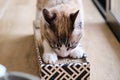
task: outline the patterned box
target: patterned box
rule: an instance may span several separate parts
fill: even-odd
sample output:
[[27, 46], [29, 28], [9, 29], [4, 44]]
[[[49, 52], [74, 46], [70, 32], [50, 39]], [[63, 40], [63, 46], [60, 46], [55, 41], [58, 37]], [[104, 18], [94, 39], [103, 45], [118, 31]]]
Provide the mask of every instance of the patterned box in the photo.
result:
[[35, 27], [34, 25], [34, 36], [36, 49], [39, 61], [40, 73], [41, 80], [90, 80], [90, 64], [86, 59], [86, 57], [85, 57], [82, 59], [75, 59], [67, 58], [63, 59], [59, 58], [58, 62], [55, 64], [45, 64], [42, 60], [40, 55], [39, 46], [38, 48], [39, 44], [39, 38], [40, 34], [39, 34], [40, 32], [39, 27]]

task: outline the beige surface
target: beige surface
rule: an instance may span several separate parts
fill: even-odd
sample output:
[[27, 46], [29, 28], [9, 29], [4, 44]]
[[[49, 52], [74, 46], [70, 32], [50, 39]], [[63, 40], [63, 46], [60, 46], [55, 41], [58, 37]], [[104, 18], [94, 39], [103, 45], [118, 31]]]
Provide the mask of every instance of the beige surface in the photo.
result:
[[120, 0], [112, 0], [111, 5], [112, 5], [111, 10], [114, 14], [116, 18], [117, 17], [119, 21], [120, 19], [120, 10], [119, 6]]
[[0, 0], [0, 11], [1, 13], [1, 8], [2, 10], [5, 5], [7, 1], [8, 0]]
[[[0, 63], [1, 63], [7, 67], [9, 71], [18, 71], [30, 73], [35, 75], [39, 75], [38, 72], [38, 68], [35, 51], [34, 49], [33, 36], [32, 20], [34, 19], [35, 13], [35, 1], [33, 0], [12, 0], [12, 2], [8, 9], [6, 11], [4, 15], [0, 21]], [[105, 23], [105, 22], [101, 16], [98, 12], [94, 5], [92, 4], [91, 0], [84, 0], [85, 16], [85, 36], [83, 40], [81, 41], [84, 48], [88, 54], [88, 57], [91, 63], [91, 80], [120, 80], [120, 46], [119, 44], [111, 32], [108, 28], [108, 27]]]
[[33, 74], [38, 75], [38, 67], [36, 55], [34, 48], [33, 37], [33, 33], [32, 22], [34, 18], [35, 12], [35, 1], [31, 0], [25, 0], [27, 1], [21, 0], [18, 1], [14, 0], [10, 0], [12, 1], [9, 7], [4, 14], [4, 15], [0, 21], [0, 63], [4, 65], [8, 68], [8, 71], [18, 71], [25, 72]]
[[82, 43], [84, 47], [84, 48], [88, 54], [89, 59], [91, 63], [91, 80], [120, 80], [120, 45], [115, 38], [112, 33], [108, 28], [108, 27], [105, 23], [105, 22], [98, 11], [97, 10], [91, 1], [86, 0], [84, 1], [85, 15], [85, 34], [86, 32], [84, 39], [83, 38]]
[[0, 19], [4, 14], [4, 13], [7, 9], [10, 4], [10, 0], [0, 0]]

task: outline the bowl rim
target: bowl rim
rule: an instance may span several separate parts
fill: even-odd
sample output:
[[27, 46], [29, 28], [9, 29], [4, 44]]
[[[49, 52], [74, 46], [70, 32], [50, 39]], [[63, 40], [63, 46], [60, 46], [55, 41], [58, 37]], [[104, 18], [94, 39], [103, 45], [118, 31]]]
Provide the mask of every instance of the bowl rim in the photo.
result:
[[16, 76], [26, 78], [32, 80], [40, 80], [40, 78], [36, 76], [29, 74], [21, 72], [8, 72], [8, 76], [14, 76], [18, 77]]

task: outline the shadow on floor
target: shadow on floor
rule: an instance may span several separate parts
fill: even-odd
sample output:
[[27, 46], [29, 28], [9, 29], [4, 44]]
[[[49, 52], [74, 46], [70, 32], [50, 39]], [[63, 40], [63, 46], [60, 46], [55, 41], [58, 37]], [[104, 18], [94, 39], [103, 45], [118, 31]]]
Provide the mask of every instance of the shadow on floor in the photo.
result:
[[39, 75], [38, 70], [38, 66], [37, 57], [34, 44], [34, 40], [33, 35], [22, 36], [18, 35], [13, 35], [11, 36], [2, 36], [2, 38], [0, 40], [0, 63], [6, 66], [9, 72], [10, 71], [17, 71], [24, 72], [36, 75], [38, 76]]

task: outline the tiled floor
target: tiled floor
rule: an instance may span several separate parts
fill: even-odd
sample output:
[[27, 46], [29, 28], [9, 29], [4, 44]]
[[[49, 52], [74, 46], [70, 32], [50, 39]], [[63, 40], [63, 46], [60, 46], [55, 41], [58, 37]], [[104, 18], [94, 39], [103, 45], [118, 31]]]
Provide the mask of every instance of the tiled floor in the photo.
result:
[[[19, 71], [28, 73], [33, 74], [38, 76], [39, 75], [38, 70], [37, 58], [35, 52], [33, 40], [33, 34], [32, 21], [34, 20], [35, 14], [35, 1], [33, 0], [11, 0], [11, 3], [0, 20], [0, 63], [4, 65], [8, 68], [8, 71]], [[120, 80], [120, 46], [119, 44], [108, 27], [105, 23], [104, 19], [102, 17], [91, 1], [92, 0], [84, 0], [85, 20], [85, 36], [81, 41], [82, 44], [87, 53], [89, 59], [91, 64], [91, 80]]]

